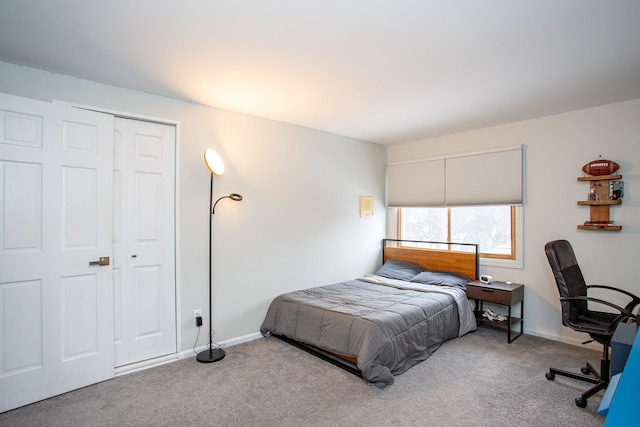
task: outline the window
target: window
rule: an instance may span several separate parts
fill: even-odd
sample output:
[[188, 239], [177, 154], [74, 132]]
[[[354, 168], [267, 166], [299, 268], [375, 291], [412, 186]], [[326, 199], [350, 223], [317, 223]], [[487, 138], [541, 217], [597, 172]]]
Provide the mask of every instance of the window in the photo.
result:
[[402, 208], [398, 209], [398, 235], [400, 239], [436, 241], [445, 241], [467, 243], [478, 243], [481, 258], [516, 260], [516, 206], [475, 206], [473, 207]]

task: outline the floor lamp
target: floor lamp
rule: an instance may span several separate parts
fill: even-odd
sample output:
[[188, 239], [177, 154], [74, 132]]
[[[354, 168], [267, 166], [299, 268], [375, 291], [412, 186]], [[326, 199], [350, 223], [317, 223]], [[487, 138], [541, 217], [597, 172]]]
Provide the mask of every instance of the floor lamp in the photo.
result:
[[221, 197], [213, 203], [213, 179], [214, 175], [222, 175], [224, 172], [224, 164], [221, 158], [215, 150], [211, 149], [207, 149], [204, 153], [205, 162], [210, 171], [210, 194], [209, 217], [209, 340], [208, 349], [204, 350], [197, 354], [197, 361], [203, 363], [210, 363], [218, 361], [225, 357], [225, 352], [220, 348], [213, 348], [212, 308], [212, 218], [215, 211], [215, 207], [220, 200], [227, 198], [236, 201], [242, 201], [242, 195], [234, 193]]

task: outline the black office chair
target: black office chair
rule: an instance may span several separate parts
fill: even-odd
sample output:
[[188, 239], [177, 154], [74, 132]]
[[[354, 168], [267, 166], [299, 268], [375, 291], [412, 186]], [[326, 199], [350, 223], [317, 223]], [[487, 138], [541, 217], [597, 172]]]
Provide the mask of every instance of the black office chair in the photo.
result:
[[[587, 399], [607, 387], [610, 379], [610, 369], [609, 350], [612, 336], [618, 324], [637, 317], [632, 312], [640, 302], [640, 298], [626, 291], [609, 286], [597, 285], [586, 285], [585, 281], [570, 243], [565, 240], [557, 240], [545, 244], [545, 252], [554, 275], [560, 297], [562, 312], [562, 321], [563, 325], [577, 331], [588, 333], [592, 339], [582, 343], [586, 344], [594, 340], [604, 345], [600, 371], [596, 371], [588, 362], [581, 370], [583, 375], [553, 368], [546, 373], [546, 379], [553, 380], [558, 375], [564, 376], [595, 384], [592, 388], [575, 398], [576, 405], [583, 408], [587, 406]], [[619, 292], [633, 299], [623, 308], [609, 302], [587, 296], [588, 289], [599, 288]], [[616, 313], [589, 310], [588, 301], [599, 303], [615, 309]]]

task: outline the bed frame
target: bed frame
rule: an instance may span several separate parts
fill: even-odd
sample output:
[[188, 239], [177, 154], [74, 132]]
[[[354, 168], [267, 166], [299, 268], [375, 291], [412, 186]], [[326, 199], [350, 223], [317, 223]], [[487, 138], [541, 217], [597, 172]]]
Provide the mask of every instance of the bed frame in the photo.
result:
[[419, 241], [409, 240], [383, 239], [382, 244], [383, 263], [390, 259], [408, 262], [419, 265], [427, 270], [449, 271], [463, 274], [474, 280], [478, 280], [479, 262], [478, 244], [463, 243]]
[[[455, 272], [463, 274], [474, 280], [478, 280], [479, 262], [479, 253], [477, 244], [389, 239], [382, 239], [382, 264], [390, 259], [416, 264], [428, 270], [434, 270]], [[357, 359], [350, 357], [332, 353], [297, 341], [284, 336], [274, 334], [272, 336], [309, 353], [362, 378], [362, 374], [357, 367]]]

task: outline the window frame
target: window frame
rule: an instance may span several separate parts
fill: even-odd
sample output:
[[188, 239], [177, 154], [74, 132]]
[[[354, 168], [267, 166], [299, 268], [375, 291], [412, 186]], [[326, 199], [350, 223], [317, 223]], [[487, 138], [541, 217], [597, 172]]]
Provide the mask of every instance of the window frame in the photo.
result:
[[[518, 232], [522, 227], [520, 219], [522, 215], [518, 215], [518, 205], [510, 205], [511, 242], [511, 254], [494, 254], [482, 252], [479, 253], [480, 259], [485, 261], [484, 264], [491, 264], [491, 261], [513, 263], [517, 266], [521, 265], [518, 255], [521, 251], [520, 240], [518, 237]], [[400, 240], [404, 238], [402, 231], [403, 229], [403, 221], [402, 208], [398, 207], [397, 210], [397, 225], [396, 234]], [[447, 241], [451, 241], [451, 211], [452, 207], [440, 207], [446, 209], [447, 209]], [[426, 209], [430, 207], [422, 207]]]

